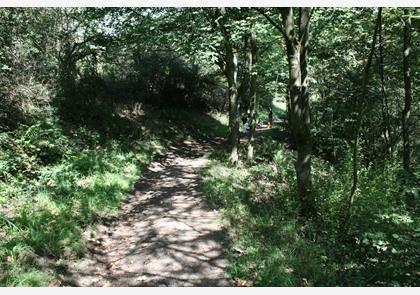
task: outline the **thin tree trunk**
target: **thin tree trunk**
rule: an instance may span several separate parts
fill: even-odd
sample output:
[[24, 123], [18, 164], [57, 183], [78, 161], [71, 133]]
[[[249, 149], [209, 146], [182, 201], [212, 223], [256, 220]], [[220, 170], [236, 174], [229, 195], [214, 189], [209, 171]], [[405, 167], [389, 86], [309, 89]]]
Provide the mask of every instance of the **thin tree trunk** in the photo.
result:
[[247, 159], [249, 162], [253, 162], [254, 148], [254, 142], [256, 123], [256, 109], [257, 103], [256, 86], [256, 82], [257, 74], [255, 70], [255, 66], [257, 55], [256, 39], [256, 35], [254, 26], [252, 26], [250, 38], [250, 62], [249, 66], [250, 82], [250, 89], [249, 93], [250, 101], [250, 110], [251, 120], [249, 128], [249, 136], [247, 150]]
[[[307, 68], [308, 62], [308, 54], [309, 32], [309, 18], [310, 8], [301, 8], [300, 13], [300, 41], [301, 39], [300, 56], [301, 77], [302, 85], [301, 91], [302, 109], [302, 118], [305, 124], [308, 128], [304, 131], [309, 132], [310, 120], [309, 95], [308, 86], [308, 72]], [[311, 146], [310, 141], [307, 145]], [[310, 136], [307, 137], [310, 138]]]
[[291, 137], [292, 136], [293, 138], [293, 134], [291, 130], [291, 119], [292, 121], [291, 114], [291, 109], [290, 92], [290, 88], [288, 87], [286, 87], [286, 100], [287, 118], [287, 130]]
[[406, 171], [410, 171], [410, 147], [409, 126], [409, 122], [411, 107], [412, 100], [411, 87], [411, 73], [410, 64], [411, 42], [411, 36], [410, 32], [411, 28], [411, 20], [409, 16], [409, 9], [404, 9], [404, 14], [405, 18], [404, 23], [404, 30], [403, 53], [403, 65], [404, 81], [405, 91], [404, 108], [402, 112], [402, 126], [403, 148], [403, 166]]
[[383, 101], [382, 110], [383, 132], [384, 139], [388, 154], [391, 153], [391, 134], [389, 118], [389, 110], [387, 97], [385, 89], [384, 72], [384, 59], [383, 50], [382, 21], [382, 17], [378, 15], [379, 20], [379, 27], [378, 31], [379, 37], [379, 71], [381, 82], [381, 90]]
[[228, 51], [228, 64], [227, 68], [228, 72], [229, 99], [229, 123], [230, 129], [229, 140], [231, 147], [230, 163], [236, 164], [239, 158], [238, 155], [239, 131], [239, 107], [237, 85], [237, 54], [231, 47]]
[[363, 71], [361, 89], [361, 100], [356, 100], [356, 108], [358, 111], [358, 115], [356, 119], [355, 134], [354, 138], [352, 154], [353, 164], [353, 176], [352, 185], [349, 196], [348, 201], [346, 214], [343, 220], [341, 234], [343, 238], [346, 236], [350, 223], [350, 219], [352, 214], [353, 205], [358, 182], [358, 147], [360, 131], [363, 120], [363, 115], [364, 111], [363, 102], [366, 101], [368, 89], [367, 87], [369, 78], [369, 73], [375, 48], [378, 32], [382, 9], [383, 8], [378, 8], [378, 12], [371, 46], [367, 61]]

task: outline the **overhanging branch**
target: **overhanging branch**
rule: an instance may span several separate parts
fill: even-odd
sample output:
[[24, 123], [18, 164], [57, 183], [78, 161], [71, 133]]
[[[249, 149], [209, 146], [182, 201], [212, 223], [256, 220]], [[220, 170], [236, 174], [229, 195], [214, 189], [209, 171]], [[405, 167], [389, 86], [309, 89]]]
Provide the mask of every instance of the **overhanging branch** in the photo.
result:
[[285, 35], [285, 30], [284, 32], [283, 27], [276, 22], [269, 16], [267, 15], [263, 9], [259, 8], [253, 8], [257, 11], [267, 19], [272, 25], [284, 35]]

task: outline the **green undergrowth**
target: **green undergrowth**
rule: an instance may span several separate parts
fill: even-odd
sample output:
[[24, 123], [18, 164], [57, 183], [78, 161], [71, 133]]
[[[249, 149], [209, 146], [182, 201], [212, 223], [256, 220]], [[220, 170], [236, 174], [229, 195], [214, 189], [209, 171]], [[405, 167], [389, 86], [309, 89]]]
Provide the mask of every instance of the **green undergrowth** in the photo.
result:
[[103, 134], [90, 126], [67, 125], [60, 121], [52, 108], [30, 125], [22, 125], [12, 132], [0, 133], [0, 286], [44, 286], [60, 284], [63, 262], [83, 256], [87, 251], [82, 232], [87, 225], [96, 223], [115, 214], [124, 198], [131, 190], [143, 171], [156, 155], [163, 153], [166, 146], [191, 136], [189, 129], [180, 123], [192, 117], [197, 126], [195, 137], [214, 130], [214, 134], [220, 133], [218, 121], [207, 115], [198, 113], [187, 116], [188, 111], [150, 110], [136, 117], [129, 117], [128, 123], [121, 133]]
[[[294, 163], [295, 152], [288, 149], [281, 142], [268, 136], [257, 137], [255, 163], [251, 165], [243, 163], [238, 167], [227, 165], [228, 151], [223, 149], [216, 150], [210, 157], [211, 161], [204, 174], [203, 184], [209, 204], [221, 212], [222, 220], [229, 234], [228, 249], [230, 264], [228, 272], [240, 286], [244, 281], [255, 286], [418, 286], [420, 258], [419, 231], [419, 217], [417, 209], [409, 207], [403, 196], [407, 185], [403, 184], [400, 165], [387, 163], [382, 169], [372, 167], [360, 170], [360, 179], [350, 228], [346, 241], [341, 243], [339, 226], [351, 184], [351, 161], [346, 161], [341, 167], [335, 167], [320, 158], [313, 158], [312, 169], [315, 195], [320, 217], [318, 221], [303, 221], [298, 218], [299, 206], [296, 193]], [[242, 158], [246, 155], [245, 147], [241, 147]]]

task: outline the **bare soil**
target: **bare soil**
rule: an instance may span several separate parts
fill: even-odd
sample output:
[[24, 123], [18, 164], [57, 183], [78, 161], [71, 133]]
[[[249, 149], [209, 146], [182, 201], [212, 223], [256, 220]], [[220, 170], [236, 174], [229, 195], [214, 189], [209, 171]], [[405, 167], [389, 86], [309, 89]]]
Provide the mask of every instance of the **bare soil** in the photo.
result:
[[224, 232], [218, 220], [218, 213], [208, 208], [203, 201], [203, 194], [200, 188], [201, 172], [207, 161], [203, 155], [211, 148], [210, 143], [188, 140], [177, 146], [171, 146], [165, 155], [151, 164], [148, 169], [136, 185], [134, 190], [126, 199], [117, 216], [91, 230], [86, 231], [85, 235], [89, 245], [90, 253], [84, 258], [69, 264], [65, 285], [82, 286], [228, 286], [232, 283], [225, 273], [227, 261], [224, 257]]

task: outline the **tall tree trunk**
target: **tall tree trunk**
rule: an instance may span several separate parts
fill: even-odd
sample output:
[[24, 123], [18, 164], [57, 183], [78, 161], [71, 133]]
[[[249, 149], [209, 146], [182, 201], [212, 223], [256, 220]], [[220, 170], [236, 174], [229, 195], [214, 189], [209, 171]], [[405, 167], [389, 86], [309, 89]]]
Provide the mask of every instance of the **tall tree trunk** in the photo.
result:
[[410, 171], [410, 149], [409, 126], [409, 122], [411, 107], [412, 100], [411, 87], [411, 73], [410, 64], [411, 42], [411, 20], [409, 14], [409, 9], [404, 9], [404, 14], [405, 18], [404, 23], [404, 30], [403, 53], [403, 65], [404, 81], [405, 91], [404, 108], [402, 112], [402, 126], [403, 148], [403, 166], [406, 171]]
[[[305, 125], [308, 127], [306, 131], [309, 131], [310, 121], [309, 95], [308, 86], [308, 72], [307, 68], [308, 62], [308, 54], [309, 32], [309, 18], [310, 8], [300, 8], [300, 28], [299, 30], [301, 43], [300, 50], [300, 57], [301, 77], [302, 85], [301, 83], [302, 117]], [[311, 142], [309, 141], [307, 145], [311, 147]], [[310, 136], [307, 137], [310, 138]]]
[[249, 37], [250, 48], [249, 57], [250, 61], [249, 65], [250, 83], [250, 89], [249, 93], [250, 103], [250, 110], [251, 120], [249, 130], [249, 136], [247, 150], [247, 159], [249, 162], [253, 162], [254, 148], [254, 142], [256, 123], [256, 108], [257, 104], [256, 85], [257, 74], [255, 69], [255, 65], [257, 56], [256, 35], [254, 26], [252, 26], [251, 33]]
[[300, 13], [300, 25], [299, 23], [300, 40], [297, 39], [294, 33], [293, 8], [283, 8], [281, 11], [288, 58], [289, 70], [290, 111], [291, 130], [296, 143], [297, 151], [297, 159], [295, 165], [297, 179], [298, 191], [301, 207], [301, 215], [305, 217], [310, 217], [316, 215], [315, 202], [312, 192], [311, 169], [311, 156], [312, 150], [309, 113], [309, 104], [307, 84], [307, 52], [310, 8], [301, 8]]
[[379, 38], [379, 71], [381, 83], [381, 91], [383, 100], [382, 109], [383, 133], [385, 143], [388, 153], [391, 153], [391, 132], [390, 127], [389, 112], [388, 101], [385, 89], [384, 72], [384, 62], [383, 47], [382, 24], [382, 19], [381, 15], [378, 15], [379, 26], [378, 30]]
[[315, 213], [315, 202], [311, 191], [312, 187], [311, 176], [311, 165], [312, 143], [310, 128], [310, 110], [309, 103], [308, 80], [308, 73], [307, 69], [308, 61], [309, 26], [309, 18], [310, 8], [300, 8], [300, 30], [299, 28], [301, 42], [300, 47], [301, 88], [301, 131], [302, 135], [298, 137], [299, 144], [297, 144], [298, 154], [296, 166], [297, 174], [300, 179], [299, 187], [300, 193], [303, 199], [303, 204], [304, 215], [311, 215]]
[[238, 154], [239, 134], [239, 106], [237, 84], [237, 52], [233, 52], [233, 48], [231, 46], [228, 50], [227, 58], [228, 58], [227, 70], [229, 93], [229, 128], [230, 126], [229, 142], [231, 147], [230, 162], [236, 164], [239, 158]]
[[239, 156], [238, 155], [239, 133], [239, 111], [238, 88], [237, 82], [238, 62], [238, 55], [236, 50], [233, 46], [230, 33], [226, 27], [226, 21], [227, 17], [225, 7], [218, 8], [219, 17], [217, 22], [224, 37], [224, 44], [226, 56], [226, 61], [225, 74], [228, 82], [229, 122], [229, 142], [231, 149], [230, 162], [234, 164], [238, 163]]
[[350, 219], [352, 214], [353, 205], [358, 182], [358, 147], [360, 131], [363, 120], [364, 109], [363, 104], [366, 101], [368, 89], [369, 73], [376, 44], [382, 9], [383, 8], [378, 8], [378, 12], [376, 20], [376, 25], [374, 31], [372, 42], [370, 50], [363, 72], [361, 84], [361, 99], [358, 99], [355, 106], [358, 113], [356, 120], [355, 132], [353, 146], [352, 154], [353, 166], [353, 176], [352, 185], [348, 199], [347, 210], [341, 226], [342, 227], [341, 234], [343, 238], [346, 236], [350, 223]]

